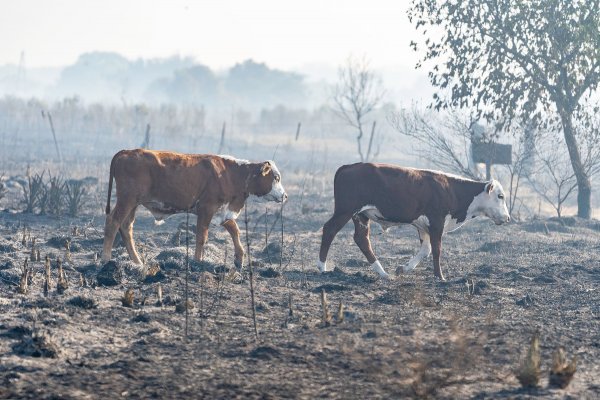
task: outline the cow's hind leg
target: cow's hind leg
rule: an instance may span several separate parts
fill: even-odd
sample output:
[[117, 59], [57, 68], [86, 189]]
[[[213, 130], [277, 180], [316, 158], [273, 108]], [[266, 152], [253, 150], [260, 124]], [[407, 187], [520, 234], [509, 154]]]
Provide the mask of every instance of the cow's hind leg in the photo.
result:
[[133, 263], [140, 265], [143, 264], [136, 250], [134, 241], [133, 236], [133, 226], [135, 219], [135, 214], [137, 207], [134, 207], [132, 211], [128, 215], [122, 223], [120, 227], [119, 231], [123, 240], [129, 256]]
[[355, 227], [354, 240], [371, 265], [374, 271], [384, 278], [389, 278], [389, 276], [382, 267], [373, 252], [369, 237], [370, 229], [370, 220], [365, 216], [361, 214], [357, 214], [352, 217]]
[[407, 272], [411, 271], [419, 265], [431, 252], [431, 248], [430, 237], [428, 233], [421, 229], [418, 230], [418, 231], [421, 244], [420, 248], [416, 255], [411, 258], [407, 264], [403, 267], [401, 266], [396, 269], [396, 273], [397, 275], [403, 272]]
[[318, 267], [321, 272], [327, 271], [327, 267], [326, 263], [328, 252], [332, 242], [336, 235], [349, 220], [353, 214], [347, 213], [345, 214], [335, 214], [324, 224], [323, 228], [322, 239], [320, 249]]
[[106, 262], [110, 260], [111, 256], [112, 248], [115, 238], [117, 232], [131, 211], [135, 209], [136, 205], [122, 200], [117, 199], [114, 209], [107, 215], [106, 220], [104, 234], [104, 238], [102, 258], [102, 262]]
[[244, 251], [242, 244], [240, 240], [240, 231], [238, 226], [235, 220], [226, 220], [222, 225], [229, 233], [232, 239], [234, 247], [235, 254], [234, 263], [237, 268], [241, 269], [243, 265]]
[[434, 273], [436, 277], [443, 281], [446, 281], [441, 268], [441, 259], [442, 241], [443, 227], [435, 230], [430, 230], [430, 241], [432, 250], [434, 269]]

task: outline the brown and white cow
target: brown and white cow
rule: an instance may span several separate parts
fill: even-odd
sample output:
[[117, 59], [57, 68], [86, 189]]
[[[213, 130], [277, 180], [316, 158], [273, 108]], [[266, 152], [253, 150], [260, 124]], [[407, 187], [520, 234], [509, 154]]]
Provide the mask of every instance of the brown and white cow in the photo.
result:
[[[159, 224], [166, 217], [176, 213], [189, 212], [197, 216], [195, 260], [201, 260], [208, 235], [208, 227], [211, 222], [222, 225], [231, 235], [235, 250], [235, 264], [240, 268], [243, 262], [244, 251], [239, 236], [239, 228], [235, 221], [247, 198], [252, 195], [279, 202], [286, 201], [287, 195], [281, 183], [281, 175], [273, 161], [255, 163], [226, 156], [199, 154], [183, 154], [172, 152], [137, 149], [119, 151], [111, 161], [102, 261], [107, 262], [111, 257], [111, 249], [118, 229], [131, 259], [134, 263], [141, 264], [132, 236], [136, 209], [140, 205], [146, 207], [154, 216]], [[116, 193], [117, 199], [114, 209], [110, 210], [111, 191], [113, 177], [116, 184]]]
[[503, 187], [495, 180], [487, 182], [480, 182], [441, 172], [408, 168], [386, 164], [358, 163], [340, 167], [335, 175], [334, 186], [335, 207], [334, 215], [324, 224], [318, 266], [321, 272], [327, 271], [326, 259], [332, 240], [351, 217], [355, 226], [354, 240], [376, 272], [384, 278], [390, 278], [373, 253], [369, 237], [369, 225], [371, 220], [380, 224], [384, 230], [394, 225], [411, 224], [417, 228], [422, 247], [406, 266], [397, 268], [396, 273], [411, 271], [433, 251], [434, 274], [444, 281], [440, 262], [442, 235], [446, 232], [455, 230], [469, 220], [480, 215], [489, 217], [498, 225], [508, 222], [510, 218], [505, 202]]

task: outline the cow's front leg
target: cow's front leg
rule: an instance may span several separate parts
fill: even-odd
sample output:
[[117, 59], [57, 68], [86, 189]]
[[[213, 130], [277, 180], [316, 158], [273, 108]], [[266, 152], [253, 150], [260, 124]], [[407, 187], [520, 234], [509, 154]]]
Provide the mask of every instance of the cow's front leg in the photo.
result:
[[430, 227], [430, 240], [432, 255], [433, 255], [434, 273], [436, 277], [445, 282], [445, 279], [441, 267], [440, 260], [441, 256], [442, 242], [443, 226], [441, 227]]
[[430, 254], [432, 249], [430, 241], [430, 237], [428, 233], [422, 230], [419, 230], [419, 235], [421, 243], [421, 246], [419, 250], [416, 255], [411, 258], [408, 263], [404, 267], [400, 266], [396, 269], [396, 275], [397, 275], [403, 272], [407, 272], [411, 271], [415, 268]]
[[212, 215], [205, 212], [198, 212], [197, 224], [196, 231], [196, 245], [194, 257], [194, 260], [198, 261], [202, 261], [204, 253], [203, 250], [204, 246], [207, 241], [208, 237], [208, 230]]
[[244, 253], [243, 245], [240, 240], [240, 233], [239, 228], [235, 220], [231, 219], [222, 223], [222, 226], [228, 231], [231, 236], [233, 242], [235, 254], [234, 263], [237, 268], [241, 269], [243, 265]]

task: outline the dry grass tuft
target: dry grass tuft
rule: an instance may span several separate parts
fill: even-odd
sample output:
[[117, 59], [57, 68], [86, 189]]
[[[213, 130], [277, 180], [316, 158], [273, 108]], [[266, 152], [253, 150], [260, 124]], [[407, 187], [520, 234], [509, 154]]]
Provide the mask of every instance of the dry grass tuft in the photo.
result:
[[3, 182], [4, 174], [0, 174], [0, 200], [5, 197], [8, 191], [6, 188], [5, 184]]
[[47, 297], [51, 288], [52, 283], [51, 282], [51, 267], [50, 260], [48, 255], [47, 254], [45, 258], [44, 277], [45, 277], [44, 284], [44, 296]]
[[59, 257], [57, 260], [57, 269], [58, 277], [57, 286], [56, 290], [58, 294], [63, 294], [68, 288], [68, 282], [65, 275], [62, 265], [62, 261]]
[[28, 266], [28, 260], [26, 257], [23, 265], [18, 288], [18, 293], [23, 294], [27, 294], [29, 285], [30, 274], [30, 270]]
[[338, 308], [337, 315], [337, 319], [336, 317], [337, 323], [342, 323], [344, 320], [344, 306], [342, 302], [340, 301]]
[[324, 290], [321, 290], [321, 296], [322, 318], [322, 325], [324, 326], [328, 326], [331, 324], [332, 316], [328, 308], [328, 302], [326, 294]]
[[68, 238], [65, 242], [65, 254], [64, 258], [66, 262], [72, 262], [70, 247], [71, 242]]
[[157, 286], [157, 297], [158, 299], [156, 305], [158, 306], [162, 306], [163, 304], [163, 297], [162, 286], [160, 282], [159, 282]]
[[134, 304], [134, 299], [135, 293], [133, 289], [130, 288], [125, 291], [124, 295], [121, 299], [123, 307], [127, 307], [132, 308]]
[[30, 255], [30, 259], [33, 263], [34, 262], [37, 260], [36, 245], [36, 240], [35, 236], [32, 240], [31, 251]]
[[515, 374], [516, 377], [523, 387], [538, 387], [540, 376], [540, 358], [539, 337], [539, 333], [535, 332], [531, 339], [531, 343], [526, 355], [519, 366]]
[[575, 355], [570, 362], [568, 362], [563, 348], [559, 347], [553, 354], [552, 359], [552, 365], [549, 376], [549, 385], [555, 387], [564, 389], [569, 385], [577, 369], [577, 358]]

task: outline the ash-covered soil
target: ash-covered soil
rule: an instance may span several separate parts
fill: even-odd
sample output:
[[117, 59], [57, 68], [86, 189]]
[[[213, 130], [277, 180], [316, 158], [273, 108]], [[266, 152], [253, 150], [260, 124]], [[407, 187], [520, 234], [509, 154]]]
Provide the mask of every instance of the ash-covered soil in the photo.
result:
[[[300, 204], [299, 185], [288, 189], [292, 195], [284, 210], [283, 258], [280, 266], [281, 226], [276, 220], [278, 205], [269, 204], [266, 231], [272, 231], [265, 241], [265, 204], [250, 204], [248, 216], [254, 279], [258, 340], [254, 333], [248, 270], [234, 271], [231, 239], [221, 227], [211, 227], [205, 262], [190, 264], [188, 333], [185, 337], [185, 291], [185, 214], [173, 217], [156, 227], [148, 212], [139, 210], [133, 234], [147, 264], [143, 270], [127, 262], [126, 250], [118, 244], [113, 251], [114, 269], [99, 276], [106, 285], [115, 278], [116, 286], [99, 285], [97, 255], [101, 250], [104, 218], [100, 213], [101, 205], [94, 204], [83, 217], [61, 219], [4, 211], [0, 215], [0, 398], [61, 399], [132, 398], [387, 398], [425, 397], [442, 398], [600, 398], [600, 222], [571, 219], [530, 221], [497, 227], [487, 220], [476, 220], [444, 238], [443, 263], [448, 282], [442, 283], [433, 277], [431, 257], [413, 272], [383, 282], [369, 268], [352, 238], [352, 223], [347, 224], [333, 243], [328, 262], [337, 268], [321, 276], [315, 268], [322, 224], [329, 218], [333, 207], [331, 193], [304, 195]], [[418, 250], [417, 232], [410, 227], [394, 228], [383, 234], [377, 225], [372, 227], [372, 244], [385, 269], [392, 273]], [[540, 333], [542, 372], [539, 388], [523, 389], [513, 374], [535, 331]], [[577, 355], [577, 371], [571, 384], [564, 390], [547, 387], [551, 355], [561, 345], [569, 357]], [[22, 266], [26, 257], [32, 270], [27, 294], [17, 293]], [[60, 256], [69, 287], [61, 294], [57, 293], [56, 259]], [[52, 260], [52, 282], [47, 298], [44, 294], [44, 256]], [[321, 291], [326, 292], [329, 322], [324, 324]], [[42, 260], [30, 261], [33, 237]], [[127, 289], [133, 289], [133, 306], [122, 305]], [[70, 259], [65, 255], [64, 241], [70, 240]], [[194, 233], [190, 234], [190, 251], [193, 255]], [[238, 223], [244, 233], [243, 212]], [[158, 286], [162, 288], [162, 304], [158, 297]]]

